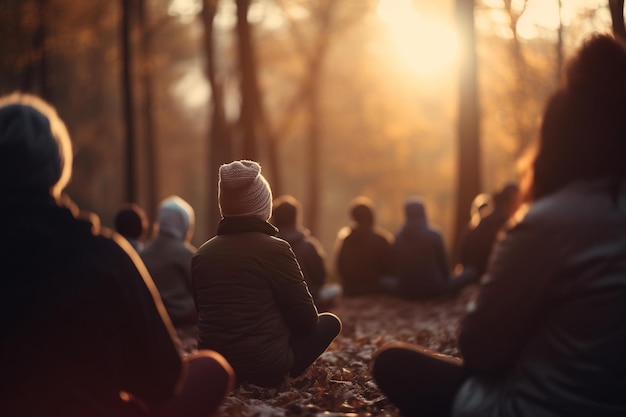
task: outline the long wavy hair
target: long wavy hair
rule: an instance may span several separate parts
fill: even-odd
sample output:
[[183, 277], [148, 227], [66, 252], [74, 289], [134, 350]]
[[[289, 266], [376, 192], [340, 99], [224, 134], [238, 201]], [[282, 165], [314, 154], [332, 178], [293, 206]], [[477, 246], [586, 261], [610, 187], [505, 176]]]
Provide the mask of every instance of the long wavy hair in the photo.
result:
[[550, 97], [544, 112], [538, 146], [531, 168], [530, 188], [527, 197], [531, 202], [555, 192], [573, 181], [606, 178], [610, 179], [609, 193], [615, 200], [626, 173], [626, 47], [612, 36], [603, 34], [591, 37], [581, 47], [566, 68], [564, 85]]

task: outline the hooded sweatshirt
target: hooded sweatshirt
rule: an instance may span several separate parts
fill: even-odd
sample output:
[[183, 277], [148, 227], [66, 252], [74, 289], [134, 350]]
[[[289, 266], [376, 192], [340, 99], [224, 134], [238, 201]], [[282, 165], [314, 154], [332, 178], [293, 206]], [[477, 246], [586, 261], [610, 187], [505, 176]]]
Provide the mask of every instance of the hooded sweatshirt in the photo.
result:
[[179, 326], [187, 324], [195, 324], [196, 318], [196, 310], [191, 289], [191, 260], [196, 250], [187, 240], [194, 223], [194, 212], [190, 205], [180, 198], [174, 196], [163, 201], [160, 205], [157, 222], [158, 226], [158, 235], [140, 254], [158, 289], [167, 311], [174, 325]]
[[411, 200], [405, 205], [406, 222], [397, 234], [392, 248], [395, 268], [399, 283], [399, 293], [410, 299], [427, 298], [442, 295], [445, 291], [449, 281], [450, 271], [446, 252], [441, 234], [428, 225], [424, 206], [422, 202], [417, 200]]

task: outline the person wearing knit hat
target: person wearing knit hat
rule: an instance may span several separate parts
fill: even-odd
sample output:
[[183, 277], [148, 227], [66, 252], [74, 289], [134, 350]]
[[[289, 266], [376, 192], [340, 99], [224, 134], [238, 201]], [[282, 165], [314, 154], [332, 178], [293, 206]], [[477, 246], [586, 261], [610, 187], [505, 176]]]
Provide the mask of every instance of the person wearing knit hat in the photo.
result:
[[0, 321], [3, 331], [0, 347], [2, 354], [2, 379], [9, 382], [0, 391], [0, 415], [25, 416], [56, 414], [71, 416], [99, 415], [103, 416], [136, 415], [140, 408], [148, 415], [209, 415], [217, 409], [235, 381], [232, 368], [219, 353], [206, 351], [182, 358], [178, 352], [175, 333], [152, 281], [143, 264], [128, 242], [113, 231], [100, 229], [96, 217], [92, 214], [93, 223], [78, 217], [77, 207], [62, 193], [71, 176], [72, 150], [67, 129], [53, 108], [38, 97], [16, 93], [0, 99], [0, 233], [3, 243], [0, 253], [0, 307]]
[[218, 196], [220, 211], [222, 217], [244, 216], [255, 216], [267, 221], [270, 217], [272, 212], [272, 194], [271, 189], [268, 183], [261, 173], [261, 166], [256, 162], [248, 160], [241, 160], [222, 165], [219, 170], [218, 191]]
[[170, 196], [162, 201], [159, 205], [155, 228], [157, 235], [145, 248], [140, 254], [158, 289], [166, 309], [175, 327], [179, 329], [197, 325], [197, 314], [191, 288], [191, 260], [197, 249], [189, 242], [193, 235], [195, 221], [194, 210], [188, 202], [178, 196]]
[[288, 242], [277, 237], [277, 228], [268, 222], [272, 209], [272, 192], [270, 186], [261, 173], [261, 167], [256, 161], [240, 160], [220, 166], [218, 174], [219, 209], [222, 215], [216, 235], [201, 245], [192, 260], [192, 284], [198, 312], [198, 348], [216, 350], [223, 354], [234, 368], [238, 383], [248, 382], [264, 386], [277, 386], [288, 377], [297, 377], [323, 353], [341, 330], [341, 320], [332, 313], [319, 314], [295, 255]]

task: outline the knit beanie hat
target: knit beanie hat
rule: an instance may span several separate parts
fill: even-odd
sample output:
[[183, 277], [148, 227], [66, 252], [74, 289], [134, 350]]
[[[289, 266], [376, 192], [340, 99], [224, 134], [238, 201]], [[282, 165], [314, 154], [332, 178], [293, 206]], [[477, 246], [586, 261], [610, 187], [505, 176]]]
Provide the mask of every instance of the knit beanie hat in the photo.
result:
[[192, 227], [195, 225], [195, 214], [193, 208], [184, 200], [177, 196], [172, 196], [163, 200], [159, 206], [157, 221], [158, 225], [159, 235], [166, 235], [174, 237], [180, 240], [187, 240], [191, 238]]
[[14, 94], [0, 99], [0, 190], [4, 191], [20, 189], [50, 192], [52, 187], [58, 185], [61, 189], [65, 186], [71, 174], [71, 147], [65, 126], [52, 107], [36, 97], [22, 94]]
[[272, 194], [270, 186], [266, 180], [261, 174], [261, 166], [256, 162], [249, 160], [240, 160], [222, 165], [219, 169], [218, 194], [219, 206], [222, 217], [237, 216], [256, 216], [266, 221], [270, 218], [272, 210]]

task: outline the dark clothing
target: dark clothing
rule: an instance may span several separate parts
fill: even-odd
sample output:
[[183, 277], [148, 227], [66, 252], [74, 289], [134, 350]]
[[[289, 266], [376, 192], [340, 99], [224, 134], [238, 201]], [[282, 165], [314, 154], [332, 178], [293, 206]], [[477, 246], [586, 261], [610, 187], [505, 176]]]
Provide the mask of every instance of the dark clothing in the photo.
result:
[[324, 252], [320, 242], [308, 233], [308, 231], [292, 228], [280, 228], [276, 236], [287, 241], [295, 254], [310, 292], [315, 300], [318, 300], [319, 291], [325, 283], [327, 274], [324, 259]]
[[343, 294], [348, 297], [369, 294], [381, 293], [383, 289], [381, 285], [381, 278], [392, 273], [392, 264], [391, 245], [393, 238], [388, 232], [374, 227], [366, 226], [356, 226], [352, 228], [347, 228], [341, 231], [338, 238], [336, 254], [337, 269], [343, 289]]
[[263, 385], [279, 384], [294, 365], [294, 356], [290, 343], [290, 338], [297, 338], [314, 330], [318, 322], [318, 314], [293, 252], [287, 242], [274, 236], [277, 230], [271, 224], [254, 217], [225, 217], [219, 224], [217, 235], [202, 245], [194, 256], [192, 262], [192, 279], [195, 299], [199, 316], [199, 348], [212, 349], [222, 353], [233, 367], [239, 382], [245, 381]]
[[414, 201], [407, 214], [407, 219], [401, 230], [397, 233], [392, 248], [395, 275], [398, 279], [398, 285], [397, 294], [407, 299], [422, 299], [435, 297], [443, 295], [447, 292], [450, 280], [450, 268], [444, 243], [440, 233], [428, 226], [422, 204]]
[[372, 374], [381, 388], [406, 415], [435, 415], [459, 417], [497, 416], [502, 417], [614, 417], [626, 415], [626, 397], [623, 392], [626, 382], [626, 320], [626, 189], [622, 190], [617, 206], [609, 195], [609, 181], [579, 181], [535, 202], [523, 220], [509, 231], [504, 239], [497, 244], [475, 309], [466, 316], [461, 327], [459, 346], [464, 360], [463, 367], [451, 366], [441, 356], [423, 355], [413, 346], [384, 349], [375, 360]]
[[508, 221], [508, 215], [504, 213], [496, 207], [493, 212], [484, 217], [475, 228], [468, 230], [462, 245], [461, 262], [464, 268], [473, 268], [476, 272], [478, 279], [485, 273], [489, 259], [495, 244], [500, 234]]
[[450, 415], [453, 402], [457, 391], [465, 380], [467, 376], [461, 360], [434, 352], [419, 346], [400, 342], [395, 342], [383, 348], [375, 354], [372, 370], [372, 375], [377, 385], [401, 412], [403, 416], [441, 417]]
[[161, 234], [150, 243], [140, 254], [158, 289], [164, 305], [174, 325], [179, 326], [187, 324], [195, 324], [197, 320], [196, 310], [191, 287], [191, 261], [196, 249], [189, 244], [175, 237], [165, 234]]
[[[124, 416], [131, 412], [129, 405], [120, 401], [119, 390], [127, 391], [150, 405], [164, 401], [172, 396], [181, 373], [182, 365], [170, 332], [157, 308], [156, 291], [140, 260], [125, 240], [116, 235], [117, 242], [98, 233], [93, 224], [76, 218], [69, 209], [57, 206], [51, 197], [34, 195], [4, 196], [0, 200], [1, 269], [0, 292], [0, 327], [4, 333], [0, 341], [2, 384], [0, 391], [0, 415], [12, 416], [61, 414], [65, 416]], [[120, 245], [127, 247], [128, 253]]]
[[477, 416], [492, 415], [518, 417], [595, 416], [626, 416], [626, 398], [622, 389], [626, 386], [626, 301], [626, 192], [621, 192], [618, 207], [608, 193], [610, 183], [601, 181], [581, 182], [572, 184], [534, 203], [521, 223], [514, 227], [497, 246], [475, 309], [464, 319], [459, 342], [467, 370], [474, 375], [465, 382], [456, 399], [454, 416]]

